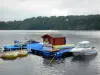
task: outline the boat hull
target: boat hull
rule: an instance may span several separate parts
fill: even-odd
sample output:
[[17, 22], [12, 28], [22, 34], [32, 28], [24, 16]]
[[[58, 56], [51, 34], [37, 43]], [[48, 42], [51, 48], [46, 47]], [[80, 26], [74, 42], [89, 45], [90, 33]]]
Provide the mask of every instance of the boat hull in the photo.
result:
[[90, 50], [88, 51], [77, 52], [73, 52], [74, 56], [83, 55], [93, 55], [97, 54], [97, 51], [95, 50]]

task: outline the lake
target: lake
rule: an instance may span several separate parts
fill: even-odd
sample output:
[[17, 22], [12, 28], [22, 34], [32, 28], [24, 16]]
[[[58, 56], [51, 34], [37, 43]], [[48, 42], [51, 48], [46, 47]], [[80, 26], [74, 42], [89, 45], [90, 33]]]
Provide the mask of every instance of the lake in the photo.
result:
[[72, 43], [76, 45], [77, 43], [78, 42], [83, 41], [85, 40], [90, 41], [92, 46], [96, 47], [98, 54], [96, 55], [80, 57], [70, 57], [62, 58], [58, 60], [55, 60], [51, 63], [50, 64], [51, 59], [44, 58], [40, 56], [38, 56], [31, 54], [26, 57], [22, 58], [18, 58], [15, 60], [6, 60], [0, 59], [0, 75], [100, 75], [100, 31], [76, 31], [56, 30], [24, 30], [1, 30], [0, 33], [0, 47], [2, 47], [6, 45], [12, 45], [14, 41], [15, 40], [19, 40], [23, 42], [24, 42], [29, 39], [33, 39], [37, 41], [42, 42], [41, 36], [44, 34], [60, 34], [64, 36], [66, 36], [67, 42], [68, 43]]

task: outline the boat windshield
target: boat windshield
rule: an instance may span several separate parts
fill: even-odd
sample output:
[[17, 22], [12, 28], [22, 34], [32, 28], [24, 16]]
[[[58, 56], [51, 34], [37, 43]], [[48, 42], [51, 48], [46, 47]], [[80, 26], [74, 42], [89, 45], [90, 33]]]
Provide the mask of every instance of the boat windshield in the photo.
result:
[[77, 48], [90, 48], [89, 44], [79, 44], [78, 43]]

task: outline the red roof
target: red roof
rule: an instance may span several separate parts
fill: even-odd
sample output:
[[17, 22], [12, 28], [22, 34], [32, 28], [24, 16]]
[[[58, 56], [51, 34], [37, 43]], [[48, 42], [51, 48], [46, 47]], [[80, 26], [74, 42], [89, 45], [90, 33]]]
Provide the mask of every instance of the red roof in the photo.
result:
[[42, 38], [47, 36], [50, 37], [56, 38], [59, 37], [60, 38], [61, 37], [66, 38], [60, 34], [46, 34], [40, 37], [42, 37]]

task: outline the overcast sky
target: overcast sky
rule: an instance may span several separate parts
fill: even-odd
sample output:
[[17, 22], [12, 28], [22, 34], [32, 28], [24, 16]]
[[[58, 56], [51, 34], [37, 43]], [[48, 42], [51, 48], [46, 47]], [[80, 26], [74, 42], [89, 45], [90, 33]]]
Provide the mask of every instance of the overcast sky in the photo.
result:
[[100, 0], [0, 0], [0, 21], [18, 20], [22, 20], [28, 18], [39, 16], [60, 16], [75, 15], [81, 15], [96, 14], [100, 14]]

